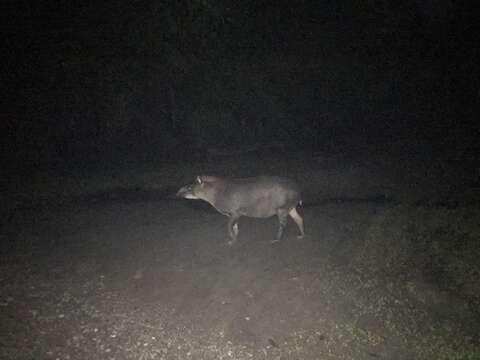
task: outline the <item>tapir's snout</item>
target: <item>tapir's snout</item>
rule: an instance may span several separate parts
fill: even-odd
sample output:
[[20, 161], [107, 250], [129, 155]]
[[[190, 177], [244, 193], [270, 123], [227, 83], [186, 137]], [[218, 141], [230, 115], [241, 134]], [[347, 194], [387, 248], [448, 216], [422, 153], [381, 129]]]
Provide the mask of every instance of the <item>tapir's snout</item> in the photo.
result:
[[181, 197], [184, 198], [185, 196], [189, 191], [190, 190], [188, 186], [185, 186], [181, 188], [177, 191], [176, 195], [177, 197]]
[[187, 185], [181, 188], [180, 188], [176, 194], [177, 197], [185, 198], [190, 199], [197, 199], [197, 198], [194, 194], [192, 185]]

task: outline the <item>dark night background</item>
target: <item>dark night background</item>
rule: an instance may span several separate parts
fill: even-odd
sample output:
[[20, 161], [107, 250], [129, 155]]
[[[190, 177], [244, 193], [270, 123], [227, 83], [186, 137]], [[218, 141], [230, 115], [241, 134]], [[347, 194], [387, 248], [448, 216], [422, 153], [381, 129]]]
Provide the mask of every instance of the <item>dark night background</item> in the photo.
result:
[[48, 2], [6, 1], [2, 11], [2, 90], [1, 131], [5, 173], [30, 173], [37, 170], [78, 166], [100, 166], [131, 161], [146, 162], [182, 159], [203, 155], [208, 149], [279, 143], [284, 147], [309, 152], [347, 146], [353, 149], [376, 147], [387, 149], [393, 145], [408, 146], [412, 151], [458, 159], [471, 159], [478, 149], [476, 120], [480, 86], [478, 34], [478, 20], [464, 2], [442, 1], [284, 1], [113, 1], [91, 2], [52, 1]]

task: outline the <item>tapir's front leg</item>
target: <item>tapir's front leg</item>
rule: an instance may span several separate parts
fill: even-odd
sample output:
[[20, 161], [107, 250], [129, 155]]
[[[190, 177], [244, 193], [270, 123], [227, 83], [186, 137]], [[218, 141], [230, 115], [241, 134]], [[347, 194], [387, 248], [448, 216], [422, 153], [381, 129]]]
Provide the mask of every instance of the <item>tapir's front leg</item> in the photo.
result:
[[230, 238], [228, 242], [229, 246], [235, 243], [237, 239], [238, 233], [238, 222], [239, 216], [237, 215], [232, 215], [229, 217], [228, 226], [228, 230]]

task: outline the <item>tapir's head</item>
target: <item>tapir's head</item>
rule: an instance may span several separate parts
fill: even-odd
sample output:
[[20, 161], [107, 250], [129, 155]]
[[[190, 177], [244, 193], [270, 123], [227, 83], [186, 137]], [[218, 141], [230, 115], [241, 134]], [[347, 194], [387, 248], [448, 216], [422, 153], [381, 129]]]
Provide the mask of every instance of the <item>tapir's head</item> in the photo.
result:
[[188, 199], [200, 199], [207, 200], [211, 192], [215, 185], [215, 181], [217, 178], [209, 176], [197, 176], [195, 182], [192, 184], [187, 185], [183, 187], [177, 192], [176, 196]]

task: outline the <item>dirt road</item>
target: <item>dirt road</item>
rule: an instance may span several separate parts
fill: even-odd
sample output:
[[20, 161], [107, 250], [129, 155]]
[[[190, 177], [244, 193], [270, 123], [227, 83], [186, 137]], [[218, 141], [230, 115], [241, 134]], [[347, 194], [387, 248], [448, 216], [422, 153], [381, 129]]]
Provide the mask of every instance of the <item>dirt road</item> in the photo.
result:
[[302, 208], [308, 236], [302, 240], [295, 239], [295, 226], [289, 222], [285, 238], [278, 244], [269, 243], [275, 233], [276, 220], [241, 219], [239, 242], [234, 246], [226, 246], [226, 218], [202, 203], [168, 199], [149, 199], [144, 196], [103, 196], [80, 198], [59, 204], [49, 203], [18, 211], [11, 215], [3, 240], [23, 244], [21, 249], [2, 255], [0, 282], [0, 358], [5, 359], [375, 359], [419, 359], [454, 358], [455, 354], [478, 350], [478, 321], [467, 301], [435, 286], [410, 264], [402, 264], [402, 272], [385, 271], [396, 259], [391, 237], [402, 236], [402, 218], [409, 210], [395, 203], [372, 201], [328, 201]]

